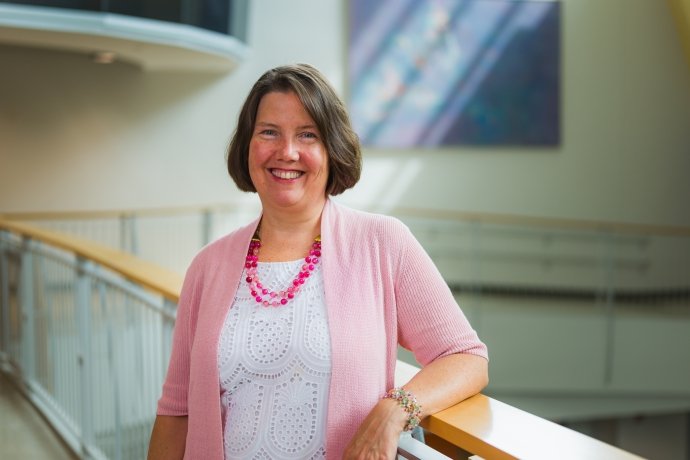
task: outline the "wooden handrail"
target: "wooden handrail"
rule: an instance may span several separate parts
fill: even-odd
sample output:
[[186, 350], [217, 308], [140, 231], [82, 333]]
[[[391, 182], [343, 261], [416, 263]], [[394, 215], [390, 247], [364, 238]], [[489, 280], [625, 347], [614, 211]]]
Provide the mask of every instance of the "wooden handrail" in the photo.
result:
[[138, 258], [130, 254], [99, 244], [61, 233], [46, 230], [24, 223], [5, 220], [0, 220], [0, 228], [22, 236], [37, 240], [73, 253], [80, 257], [94, 261], [122, 275], [126, 278], [145, 287], [150, 290], [163, 296], [176, 304], [178, 300], [182, 283], [182, 278], [179, 274]]
[[467, 451], [486, 459], [499, 460], [532, 459], [586, 460], [630, 460], [642, 458], [635, 455], [493, 399], [480, 393], [450, 408], [432, 415], [423, 421], [422, 426], [435, 435]]
[[[395, 207], [389, 212], [394, 215], [441, 220], [533, 227], [585, 231], [649, 235], [680, 236], [690, 236], [690, 227], [645, 224], [610, 221], [543, 217], [523, 215], [476, 212], [410, 207]], [[0, 213], [0, 219], [25, 221], [112, 218], [127, 216], [160, 216], [218, 211], [231, 211], [237, 209], [238, 203], [208, 204], [207, 205], [134, 209], [79, 211], [20, 212]]]
[[[467, 451], [487, 459], [505, 460], [510, 459], [546, 459], [631, 460], [639, 457], [483, 395], [479, 394], [443, 411], [432, 415], [423, 421], [423, 426], [433, 435]], [[28, 224], [0, 219], [0, 228], [24, 237], [37, 240], [74, 253], [79, 256], [96, 262], [155, 292], [159, 293], [174, 303], [178, 302], [182, 281], [179, 275], [154, 264], [143, 261], [129, 254], [71, 236], [37, 228]]]

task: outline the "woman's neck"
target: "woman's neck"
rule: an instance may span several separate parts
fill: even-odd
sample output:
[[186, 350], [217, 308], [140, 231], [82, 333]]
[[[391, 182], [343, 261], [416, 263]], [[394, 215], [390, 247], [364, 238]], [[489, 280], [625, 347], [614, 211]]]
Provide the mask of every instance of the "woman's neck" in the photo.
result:
[[308, 252], [315, 237], [320, 234], [321, 215], [324, 207], [320, 207], [311, 207], [307, 212], [297, 213], [289, 211], [269, 209], [264, 209], [258, 231], [261, 243], [260, 261], [287, 261], [296, 260], [305, 256]]

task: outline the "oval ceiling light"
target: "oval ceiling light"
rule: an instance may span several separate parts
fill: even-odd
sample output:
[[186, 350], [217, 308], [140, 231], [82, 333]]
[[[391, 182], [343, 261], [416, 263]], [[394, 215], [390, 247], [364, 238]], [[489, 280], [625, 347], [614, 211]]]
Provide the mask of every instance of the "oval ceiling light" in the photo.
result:
[[99, 64], [109, 64], [113, 63], [116, 59], [116, 53], [111, 51], [97, 51], [92, 54], [92, 62]]

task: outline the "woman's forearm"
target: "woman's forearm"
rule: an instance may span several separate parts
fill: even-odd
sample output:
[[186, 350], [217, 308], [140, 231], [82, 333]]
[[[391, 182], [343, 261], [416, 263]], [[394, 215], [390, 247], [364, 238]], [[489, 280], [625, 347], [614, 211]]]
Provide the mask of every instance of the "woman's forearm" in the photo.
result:
[[[488, 364], [486, 359], [478, 356], [466, 354], [455, 354], [438, 359], [421, 370], [404, 388], [413, 393], [422, 407], [421, 418], [451, 406], [481, 391], [488, 382]], [[347, 460], [365, 458], [395, 458], [398, 439], [407, 422], [408, 415], [397, 402], [391, 399], [380, 399], [363, 422], [348, 445], [343, 458]]]
[[481, 391], [488, 383], [488, 362], [484, 357], [468, 354], [452, 354], [439, 359], [431, 363], [418, 372], [403, 388], [414, 394], [422, 408], [421, 418], [422, 418], [449, 407]]
[[188, 416], [167, 416], [157, 415], [152, 432], [149, 447], [147, 460], [155, 460], [182, 459], [184, 455], [187, 431]]

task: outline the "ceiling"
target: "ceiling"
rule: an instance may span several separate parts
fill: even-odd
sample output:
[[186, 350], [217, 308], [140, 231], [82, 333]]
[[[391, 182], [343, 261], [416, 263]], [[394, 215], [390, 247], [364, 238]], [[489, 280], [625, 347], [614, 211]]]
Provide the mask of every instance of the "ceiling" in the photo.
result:
[[91, 58], [106, 53], [118, 60], [136, 65], [146, 71], [163, 71], [230, 72], [248, 55], [248, 47], [236, 38], [226, 35], [183, 24], [178, 24], [107, 13], [4, 4], [0, 4], [0, 43], [55, 49], [80, 53]]

